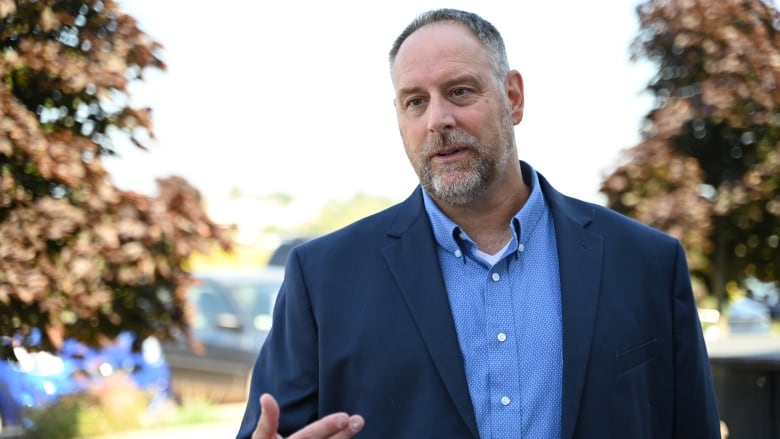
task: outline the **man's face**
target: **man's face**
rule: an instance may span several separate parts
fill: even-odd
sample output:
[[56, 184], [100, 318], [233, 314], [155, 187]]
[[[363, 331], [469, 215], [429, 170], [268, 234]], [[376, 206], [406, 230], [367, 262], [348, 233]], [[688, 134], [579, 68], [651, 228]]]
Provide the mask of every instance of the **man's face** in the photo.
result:
[[[396, 92], [395, 105], [401, 134], [408, 157], [423, 186], [434, 198], [450, 204], [461, 205], [474, 200], [486, 192], [500, 177], [510, 159], [516, 160], [512, 126], [522, 118], [522, 83], [511, 98], [503, 84], [498, 81], [491, 67], [486, 50], [465, 26], [452, 23], [436, 23], [417, 30], [403, 43], [392, 67], [392, 77]], [[512, 100], [519, 100], [519, 105], [513, 106]]]

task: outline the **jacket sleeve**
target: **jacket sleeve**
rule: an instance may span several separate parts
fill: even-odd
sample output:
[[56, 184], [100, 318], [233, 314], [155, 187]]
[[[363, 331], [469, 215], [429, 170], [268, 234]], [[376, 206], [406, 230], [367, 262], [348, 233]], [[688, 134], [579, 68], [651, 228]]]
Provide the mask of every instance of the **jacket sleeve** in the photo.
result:
[[284, 282], [281, 287], [274, 310], [273, 325], [255, 363], [251, 377], [250, 391], [244, 416], [236, 439], [250, 439], [261, 414], [259, 399], [263, 393], [269, 393], [277, 399], [280, 409], [279, 435], [288, 436], [318, 418], [317, 407], [318, 383], [317, 332], [308, 295], [296, 253], [294, 249], [287, 262]]
[[674, 389], [675, 394], [674, 419], [674, 438], [694, 438], [711, 439], [720, 438], [720, 423], [710, 366], [694, 296], [691, 288], [690, 275], [682, 246], [678, 242], [676, 270], [674, 285], [673, 321], [674, 327]]

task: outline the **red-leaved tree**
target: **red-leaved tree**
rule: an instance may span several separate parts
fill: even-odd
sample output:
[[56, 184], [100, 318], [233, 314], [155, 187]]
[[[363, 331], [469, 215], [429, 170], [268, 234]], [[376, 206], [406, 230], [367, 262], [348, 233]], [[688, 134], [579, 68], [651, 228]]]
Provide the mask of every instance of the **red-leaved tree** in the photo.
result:
[[671, 233], [682, 240], [686, 248], [692, 273], [699, 281], [701, 294], [714, 294], [724, 300], [726, 292], [749, 276], [772, 282], [780, 276], [780, 128], [780, 15], [773, 4], [760, 0], [650, 0], [639, 6], [640, 32], [634, 44], [634, 57], [647, 59], [659, 68], [647, 88], [656, 98], [656, 104], [647, 117], [642, 142], [627, 151], [626, 161], [605, 180], [602, 187], [610, 207]]
[[113, 141], [123, 135], [143, 149], [145, 140], [153, 137], [150, 109], [129, 106], [128, 84], [142, 79], [146, 68], [164, 69], [159, 44], [141, 31], [133, 18], [123, 13], [113, 0], [0, 0], [0, 335], [7, 341], [30, 334], [37, 327], [43, 338], [41, 346], [50, 350], [69, 336], [94, 345], [127, 329], [138, 334], [140, 339], [152, 334], [166, 339], [174, 331], [187, 331], [189, 314], [185, 290], [192, 278], [185, 265], [191, 253], [231, 247], [231, 227], [214, 224], [205, 213], [200, 193], [182, 178], [174, 177], [158, 180], [158, 195], [151, 197], [117, 189], [103, 166], [102, 157], [117, 153]]

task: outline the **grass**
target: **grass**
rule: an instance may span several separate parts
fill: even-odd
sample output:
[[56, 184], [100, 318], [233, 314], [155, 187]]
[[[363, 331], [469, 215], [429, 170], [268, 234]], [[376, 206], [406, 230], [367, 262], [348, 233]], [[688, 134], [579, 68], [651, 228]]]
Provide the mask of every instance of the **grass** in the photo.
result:
[[106, 437], [126, 431], [152, 429], [212, 422], [219, 419], [219, 411], [214, 409], [214, 405], [203, 399], [193, 399], [182, 405], [177, 405], [172, 401], [150, 409], [150, 396], [130, 384], [124, 385], [115, 383], [110, 387], [94, 390], [88, 393], [64, 397], [55, 403], [43, 409], [28, 410], [27, 414], [34, 426], [22, 432], [21, 439], [43, 438], [52, 439], [68, 439], [90, 437]]
[[171, 414], [159, 418], [147, 425], [152, 428], [169, 427], [184, 425], [190, 425], [202, 423], [209, 423], [219, 420], [218, 411], [215, 409], [213, 404], [204, 399], [199, 399], [195, 400], [190, 400], [184, 405], [177, 406]]

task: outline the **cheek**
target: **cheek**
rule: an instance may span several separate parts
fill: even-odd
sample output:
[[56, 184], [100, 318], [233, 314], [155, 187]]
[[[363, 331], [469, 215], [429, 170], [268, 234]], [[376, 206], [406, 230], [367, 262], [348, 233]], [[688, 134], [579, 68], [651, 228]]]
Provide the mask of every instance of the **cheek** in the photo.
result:
[[410, 138], [409, 134], [402, 131], [401, 135], [403, 142], [406, 155], [409, 162], [416, 173], [419, 173], [423, 166], [424, 160], [422, 152], [424, 146], [424, 141], [415, 140]]
[[403, 123], [399, 123], [399, 129], [403, 143], [408, 154], [412, 154], [414, 151], [418, 151], [423, 148], [427, 138], [427, 130], [421, 124], [407, 121]]
[[481, 112], [474, 109], [469, 111], [464, 111], [458, 115], [456, 128], [478, 138], [491, 132], [490, 128], [496, 126], [496, 115], [486, 111]]
[[408, 138], [402, 133], [402, 138], [406, 155], [409, 160], [416, 169], [420, 161], [420, 153], [422, 148], [419, 143], [412, 141]]

